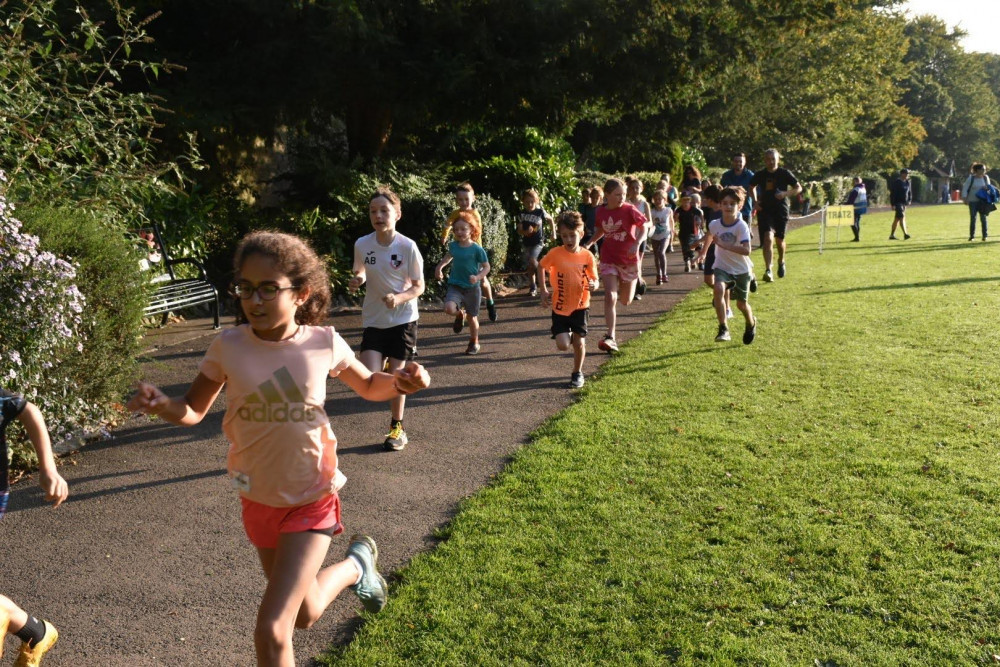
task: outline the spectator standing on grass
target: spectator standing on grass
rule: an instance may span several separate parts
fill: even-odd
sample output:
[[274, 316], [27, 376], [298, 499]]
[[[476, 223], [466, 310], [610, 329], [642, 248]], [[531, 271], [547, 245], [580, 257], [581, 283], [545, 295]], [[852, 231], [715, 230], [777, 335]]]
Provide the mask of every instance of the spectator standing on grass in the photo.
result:
[[647, 220], [635, 207], [624, 201], [626, 192], [624, 182], [615, 177], [605, 183], [604, 191], [606, 202], [597, 212], [597, 232], [587, 246], [588, 250], [594, 244], [602, 241], [599, 269], [599, 275], [604, 282], [606, 334], [598, 344], [599, 349], [609, 353], [619, 351], [616, 340], [617, 308], [619, 301], [625, 307], [634, 300], [636, 285], [639, 277], [638, 254], [639, 246], [645, 235]]
[[[240, 301], [236, 325], [215, 337], [200, 365], [199, 372], [184, 396], [169, 397], [152, 384], [141, 383], [126, 407], [182, 426], [200, 424], [225, 386], [226, 410], [222, 425], [230, 446], [227, 458], [228, 475], [240, 495], [244, 530], [255, 548], [267, 582], [258, 608], [253, 637], [258, 665], [294, 667], [293, 629], [311, 627], [344, 589], [352, 589], [369, 612], [380, 612], [386, 601], [387, 585], [377, 570], [378, 547], [369, 536], [354, 536], [343, 559], [323, 568], [333, 536], [343, 531], [338, 492], [344, 478], [338, 471], [337, 441], [324, 407], [328, 379], [334, 376], [367, 401], [384, 401], [428, 387], [430, 379], [421, 365], [411, 362], [391, 373], [369, 371], [333, 327], [323, 325], [329, 310], [329, 279], [325, 265], [305, 241], [289, 234], [257, 230], [242, 239], [234, 257], [234, 293]], [[382, 207], [394, 199], [381, 192], [372, 199], [371, 213], [381, 241], [398, 216]], [[365, 264], [373, 284], [377, 262]], [[196, 663], [218, 664], [209, 657]]]
[[746, 167], [746, 155], [740, 152], [733, 154], [731, 161], [731, 168], [723, 173], [720, 180], [720, 184], [722, 188], [733, 186], [742, 187], [748, 194], [741, 210], [741, 216], [746, 224], [751, 225], [754, 203], [754, 199], [749, 193], [752, 192], [750, 183], [755, 173]]
[[731, 290], [737, 301], [737, 306], [745, 318], [745, 328], [742, 340], [745, 345], [751, 344], [755, 339], [757, 324], [748, 300], [752, 269], [749, 227], [742, 219], [739, 212], [744, 202], [745, 193], [741, 187], [726, 187], [720, 194], [722, 217], [709, 222], [705, 245], [700, 252], [702, 261], [712, 245], [717, 247], [714, 269], [715, 277], [713, 290], [714, 296], [713, 302], [718, 320], [718, 331], [715, 341], [722, 342], [730, 340], [725, 295], [727, 290]]
[[521, 194], [522, 211], [517, 216], [517, 232], [521, 237], [523, 246], [522, 255], [526, 268], [526, 272], [529, 282], [529, 297], [537, 296], [536, 276], [538, 261], [545, 243], [544, 225], [547, 221], [551, 226], [551, 237], [555, 239], [556, 235], [554, 222], [550, 215], [541, 207], [541, 200], [536, 190], [532, 189], [526, 189]]
[[765, 168], [756, 172], [750, 181], [750, 196], [755, 198], [755, 208], [757, 212], [758, 228], [765, 267], [764, 282], [772, 282], [774, 278], [772, 273], [773, 247], [777, 244], [778, 256], [778, 277], [783, 278], [786, 272], [785, 257], [786, 247], [785, 238], [790, 211], [790, 197], [794, 197], [802, 191], [802, 187], [792, 172], [785, 168], [778, 166], [781, 156], [777, 148], [770, 148], [764, 154]]
[[904, 168], [899, 171], [899, 176], [892, 184], [890, 195], [890, 203], [894, 209], [894, 218], [889, 238], [889, 240], [898, 240], [895, 234], [897, 226], [901, 228], [905, 240], [910, 238], [906, 227], [905, 216], [905, 209], [912, 201], [912, 185], [909, 179], [909, 170]]
[[444, 301], [445, 312], [456, 317], [453, 330], [459, 334], [468, 321], [470, 337], [465, 354], [470, 355], [478, 354], [480, 350], [478, 317], [481, 298], [481, 285], [491, 268], [485, 250], [478, 244], [472, 241], [473, 230], [477, 221], [467, 212], [462, 212], [461, 216], [453, 223], [454, 241], [450, 242], [447, 253], [437, 266], [435, 271], [437, 280], [443, 280], [443, 268], [452, 263], [452, 268], [449, 274], [447, 291]]
[[961, 193], [963, 199], [968, 205], [970, 215], [969, 242], [975, 238], [977, 213], [981, 222], [982, 240], [986, 242], [988, 235], [988, 212], [983, 209], [981, 201], [977, 195], [980, 190], [990, 184], [990, 180], [986, 172], [986, 166], [982, 163], [974, 163], [970, 170], [970, 174], [963, 184]]
[[[8, 460], [8, 451], [5, 432], [9, 423], [16, 419], [22, 424], [39, 460], [39, 481], [45, 500], [53, 503], [56, 508], [68, 497], [68, 485], [57, 470], [45, 421], [37, 407], [19, 395], [0, 387], [0, 465], [0, 519], [4, 517], [9, 501]], [[50, 622], [41, 620], [26, 612], [9, 598], [0, 594], [0, 656], [8, 632], [19, 638], [22, 642], [15, 665], [19, 667], [37, 667], [46, 653], [53, 647], [59, 636], [57, 630]]]
[[867, 211], [867, 204], [868, 204], [866, 187], [860, 176], [853, 179], [853, 186], [847, 198], [847, 204], [853, 206], [854, 210], [854, 221], [851, 229], [854, 235], [853, 242], [860, 242], [860, 230], [861, 218]]
[[[362, 308], [363, 331], [360, 351], [361, 361], [371, 373], [386, 369], [391, 373], [400, 369], [413, 359], [417, 344], [419, 313], [416, 300], [424, 292], [423, 259], [415, 241], [397, 232], [396, 227], [401, 215], [400, 197], [386, 187], [379, 187], [370, 199], [369, 214], [374, 231], [356, 241], [354, 249], [353, 277], [347, 286], [351, 292], [358, 290], [363, 284], [367, 286]], [[403, 427], [405, 393], [391, 399], [390, 429], [383, 444], [386, 451], [401, 451], [409, 440]]]
[[[457, 209], [450, 214], [446, 222], [446, 228], [442, 238], [442, 243], [447, 246], [453, 222], [459, 218], [461, 213], [465, 212], [470, 213], [474, 216], [473, 233], [472, 241], [481, 245], [482, 221], [480, 214], [474, 207], [475, 195], [472, 185], [467, 181], [458, 185], [454, 191]], [[482, 293], [486, 300], [488, 315], [491, 322], [496, 322], [498, 317], [493, 294], [492, 287], [487, 276], [482, 282]]]
[[[543, 305], [551, 305], [552, 313], [551, 335], [560, 351], [573, 350], [574, 359], [569, 388], [579, 388], [585, 384], [582, 368], [586, 352], [586, 337], [588, 333], [590, 296], [598, 284], [596, 260], [591, 252], [580, 246], [583, 230], [583, 222], [578, 212], [564, 211], [557, 219], [557, 230], [563, 245], [550, 249], [539, 263], [538, 283], [541, 290]], [[546, 275], [552, 288], [551, 293], [546, 285]]]

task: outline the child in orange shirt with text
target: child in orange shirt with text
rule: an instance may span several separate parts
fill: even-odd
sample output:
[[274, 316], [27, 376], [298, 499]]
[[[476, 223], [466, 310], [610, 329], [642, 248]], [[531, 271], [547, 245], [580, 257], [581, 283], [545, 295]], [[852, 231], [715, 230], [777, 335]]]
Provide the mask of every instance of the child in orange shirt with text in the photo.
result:
[[[590, 251], [582, 248], [580, 242], [584, 233], [584, 223], [579, 211], [564, 211], [557, 218], [557, 230], [563, 245], [552, 249], [540, 260], [537, 279], [542, 292], [542, 303], [552, 307], [552, 336], [559, 350], [566, 351], [572, 346], [574, 354], [574, 365], [569, 385], [572, 389], [584, 386], [582, 367], [586, 352], [586, 336], [588, 332], [590, 293], [597, 288], [598, 280], [596, 259]], [[552, 292], [546, 286], [546, 273]]]
[[343, 560], [322, 569], [333, 535], [341, 532], [338, 480], [337, 441], [324, 408], [327, 378], [335, 376], [367, 400], [384, 401], [428, 387], [430, 378], [422, 366], [412, 361], [392, 374], [368, 371], [333, 327], [320, 325], [327, 318], [330, 298], [328, 277], [324, 265], [309, 246], [296, 236], [259, 230], [244, 237], [235, 253], [233, 291], [240, 301], [236, 327], [225, 330], [214, 339], [200, 365], [200, 371], [184, 397], [168, 397], [153, 385], [140, 382], [137, 393], [128, 403], [129, 408], [182, 426], [200, 423], [224, 387], [228, 397], [223, 429], [231, 443], [227, 459], [228, 474], [241, 497], [244, 528], [257, 551], [268, 583], [257, 613], [254, 641], [258, 665], [294, 667], [293, 628], [309, 628], [345, 588], [352, 588], [368, 611], [379, 611], [385, 604], [387, 587], [376, 568], [378, 549], [370, 536], [354, 536]]

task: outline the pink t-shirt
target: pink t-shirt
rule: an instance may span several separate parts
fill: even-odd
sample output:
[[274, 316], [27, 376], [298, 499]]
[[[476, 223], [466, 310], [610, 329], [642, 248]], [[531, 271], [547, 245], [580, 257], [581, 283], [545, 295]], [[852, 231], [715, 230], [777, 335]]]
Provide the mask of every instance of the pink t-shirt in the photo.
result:
[[604, 206], [598, 207], [596, 214], [596, 228], [604, 230], [604, 238], [600, 252], [601, 264], [627, 265], [638, 263], [638, 254], [635, 248], [640, 230], [646, 222], [646, 218], [640, 211], [626, 201], [619, 208], [611, 210]]
[[230, 443], [226, 466], [234, 484], [244, 498], [273, 507], [295, 507], [313, 502], [333, 492], [337, 466], [336, 439], [324, 409], [327, 376], [336, 376], [351, 363], [355, 353], [332, 326], [300, 326], [293, 338], [277, 342], [261, 341], [246, 324], [221, 332], [211, 344], [198, 370], [211, 380], [226, 384], [227, 409], [223, 421], [223, 429]]

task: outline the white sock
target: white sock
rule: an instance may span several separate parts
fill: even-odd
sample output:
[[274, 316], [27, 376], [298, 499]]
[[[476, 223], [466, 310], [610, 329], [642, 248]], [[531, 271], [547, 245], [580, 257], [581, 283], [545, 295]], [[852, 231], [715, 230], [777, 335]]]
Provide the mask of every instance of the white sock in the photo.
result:
[[356, 581], [351, 585], [357, 585], [362, 579], [364, 573], [363, 566], [361, 562], [357, 557], [353, 555], [349, 555], [348, 558], [355, 566], [358, 573]]

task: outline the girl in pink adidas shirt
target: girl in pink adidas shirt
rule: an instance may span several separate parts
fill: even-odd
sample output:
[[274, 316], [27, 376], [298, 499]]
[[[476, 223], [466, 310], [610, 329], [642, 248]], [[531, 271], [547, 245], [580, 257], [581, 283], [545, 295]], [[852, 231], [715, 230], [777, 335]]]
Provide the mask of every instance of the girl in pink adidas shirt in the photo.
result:
[[151, 384], [141, 383], [127, 407], [183, 426], [201, 422], [224, 386], [228, 403], [222, 426], [231, 444], [227, 458], [228, 474], [241, 496], [246, 534], [257, 549], [268, 583], [259, 608], [254, 636], [258, 664], [294, 667], [292, 629], [310, 627], [345, 587], [355, 592], [369, 611], [379, 611], [385, 604], [387, 586], [376, 570], [377, 548], [370, 536], [354, 536], [343, 561], [321, 569], [333, 535], [341, 532], [336, 440], [324, 408], [327, 376], [337, 377], [364, 398], [381, 402], [428, 387], [430, 378], [422, 366], [412, 361], [392, 374], [368, 371], [332, 326], [321, 326], [328, 313], [330, 295], [326, 270], [312, 249], [296, 236], [259, 230], [248, 235], [239, 244], [234, 261], [234, 292], [241, 304], [236, 327], [223, 331], [211, 344], [194, 381], [184, 397], [168, 397]]

